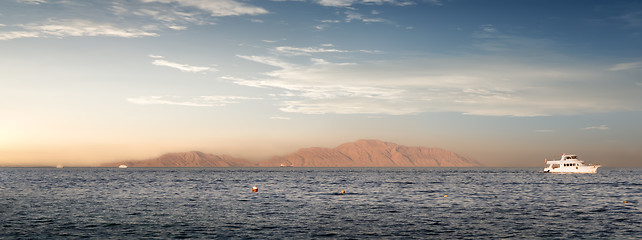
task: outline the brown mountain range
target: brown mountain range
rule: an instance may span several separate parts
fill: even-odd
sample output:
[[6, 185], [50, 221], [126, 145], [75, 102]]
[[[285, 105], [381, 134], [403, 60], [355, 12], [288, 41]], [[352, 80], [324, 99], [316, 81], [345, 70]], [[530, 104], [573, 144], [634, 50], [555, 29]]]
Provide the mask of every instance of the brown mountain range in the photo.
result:
[[450, 151], [437, 148], [415, 147], [408, 147], [378, 140], [357, 140], [356, 142], [346, 143], [332, 149], [315, 147], [301, 149], [294, 153], [275, 157], [262, 161], [254, 162], [225, 155], [221, 156], [194, 151], [183, 153], [169, 153], [156, 158], [139, 161], [124, 161], [103, 165], [109, 167], [125, 164], [130, 167], [277, 167], [281, 166], [304, 167], [469, 167], [482, 166], [479, 162], [462, 156]]
[[218, 155], [208, 154], [196, 151], [190, 151], [192, 152], [172, 153], [168, 153], [156, 158], [144, 160], [137, 160], [123, 161], [115, 163], [109, 163], [102, 166], [111, 167], [118, 166], [122, 164], [132, 167], [239, 167], [256, 166], [256, 163], [244, 159], [236, 158], [226, 155]]

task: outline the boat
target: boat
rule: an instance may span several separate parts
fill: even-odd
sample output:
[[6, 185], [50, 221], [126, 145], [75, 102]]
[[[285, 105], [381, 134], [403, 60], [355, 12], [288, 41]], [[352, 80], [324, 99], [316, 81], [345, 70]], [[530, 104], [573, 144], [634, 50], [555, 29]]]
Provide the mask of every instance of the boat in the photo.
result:
[[293, 167], [293, 165], [291, 164], [288, 165], [284, 164], [280, 164], [280, 167]]
[[129, 167], [126, 165], [122, 164], [118, 166], [118, 168], [122, 168], [123, 169]]
[[577, 155], [572, 155], [562, 154], [560, 160], [554, 161], [549, 161], [545, 159], [546, 166], [543, 172], [554, 173], [596, 173], [598, 168], [602, 166], [598, 164], [584, 164], [584, 161], [580, 160]]
[[60, 164], [59, 164], [55, 167], [58, 168], [64, 168], [64, 166]]

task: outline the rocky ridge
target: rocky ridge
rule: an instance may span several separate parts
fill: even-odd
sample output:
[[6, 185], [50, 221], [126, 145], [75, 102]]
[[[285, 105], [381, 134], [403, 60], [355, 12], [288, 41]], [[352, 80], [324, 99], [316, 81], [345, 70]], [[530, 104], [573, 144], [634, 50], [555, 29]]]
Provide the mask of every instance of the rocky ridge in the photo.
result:
[[122, 164], [132, 167], [277, 167], [281, 166], [302, 167], [471, 167], [482, 166], [479, 162], [440, 148], [414, 147], [403, 146], [393, 143], [376, 140], [357, 140], [356, 142], [344, 143], [335, 148], [324, 148], [316, 147], [300, 149], [294, 153], [281, 156], [276, 156], [264, 161], [254, 162], [225, 155], [214, 155], [195, 151], [179, 153], [169, 153], [156, 158], [137, 161], [133, 160], [107, 164], [102, 166], [113, 167]]

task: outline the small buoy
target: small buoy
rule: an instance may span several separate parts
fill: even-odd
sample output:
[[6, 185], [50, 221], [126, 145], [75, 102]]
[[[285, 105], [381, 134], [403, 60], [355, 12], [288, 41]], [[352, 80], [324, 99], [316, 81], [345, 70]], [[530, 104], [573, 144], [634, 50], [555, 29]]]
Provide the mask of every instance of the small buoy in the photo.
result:
[[448, 197], [448, 195], [444, 195], [444, 197]]
[[257, 186], [253, 186], [252, 189], [253, 192], [258, 192], [258, 187]]
[[345, 194], [345, 190], [341, 190], [340, 192], [341, 194]]
[[630, 203], [627, 201], [623, 201], [623, 203]]

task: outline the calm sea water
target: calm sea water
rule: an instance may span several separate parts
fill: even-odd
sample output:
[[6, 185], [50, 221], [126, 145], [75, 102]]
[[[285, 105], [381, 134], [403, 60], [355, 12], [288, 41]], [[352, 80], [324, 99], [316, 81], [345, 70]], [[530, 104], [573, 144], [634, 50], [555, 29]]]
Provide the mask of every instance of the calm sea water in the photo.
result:
[[[533, 238], [642, 239], [642, 169], [617, 169], [601, 168], [597, 174], [544, 174], [533, 168], [522, 169], [462, 168], [241, 168], [131, 168], [127, 169], [105, 168], [0, 168], [0, 238], [9, 239], [93, 238], [102, 239], [161, 238], [304, 239], [315, 238], [348, 239], [375, 238], [398, 239], [437, 239]], [[260, 188], [258, 193], [251, 192], [252, 185]]]

